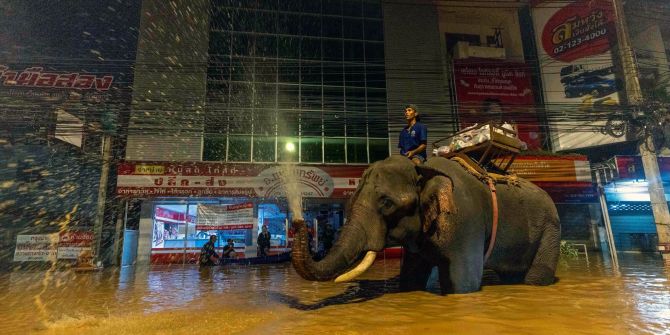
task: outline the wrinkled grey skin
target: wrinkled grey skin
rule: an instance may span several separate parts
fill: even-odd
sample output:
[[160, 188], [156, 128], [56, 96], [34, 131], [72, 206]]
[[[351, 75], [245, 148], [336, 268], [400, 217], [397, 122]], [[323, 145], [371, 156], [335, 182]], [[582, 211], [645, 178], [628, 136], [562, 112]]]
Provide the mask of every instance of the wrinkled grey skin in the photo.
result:
[[306, 249], [307, 232], [298, 225], [292, 262], [299, 274], [309, 280], [331, 280], [354, 266], [367, 251], [381, 251], [384, 247], [399, 244], [405, 247], [400, 276], [401, 290], [424, 290], [434, 265], [438, 267], [440, 288], [443, 293], [466, 293], [480, 290], [484, 268], [494, 270], [503, 282], [548, 285], [553, 283], [560, 245], [560, 224], [555, 206], [547, 193], [526, 180], [519, 180], [518, 185], [497, 184], [499, 222], [495, 244], [491, 257], [484, 265], [484, 257], [492, 230], [492, 201], [490, 189], [455, 162], [439, 157], [432, 158], [417, 168], [407, 158], [395, 156], [374, 164], [365, 172], [359, 186], [350, 202], [348, 217], [337, 242], [322, 261], [314, 263]]

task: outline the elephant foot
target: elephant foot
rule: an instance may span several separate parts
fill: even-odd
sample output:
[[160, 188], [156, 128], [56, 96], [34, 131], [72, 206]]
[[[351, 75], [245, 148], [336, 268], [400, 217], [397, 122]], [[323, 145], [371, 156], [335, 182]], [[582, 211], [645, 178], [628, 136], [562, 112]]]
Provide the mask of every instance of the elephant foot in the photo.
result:
[[526, 275], [523, 281], [524, 283], [529, 285], [544, 286], [554, 284], [556, 281], [555, 273], [554, 269], [548, 266], [538, 265], [533, 265], [529, 272]]

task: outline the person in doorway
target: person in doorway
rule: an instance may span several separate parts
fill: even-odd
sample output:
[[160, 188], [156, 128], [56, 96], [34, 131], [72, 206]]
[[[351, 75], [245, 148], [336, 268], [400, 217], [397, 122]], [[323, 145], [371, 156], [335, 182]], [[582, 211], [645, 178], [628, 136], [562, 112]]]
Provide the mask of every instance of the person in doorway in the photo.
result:
[[263, 225], [262, 227], [262, 231], [259, 235], [257, 239], [258, 251], [259, 256], [268, 256], [270, 245], [271, 236], [268, 230], [267, 226]]
[[427, 136], [427, 127], [423, 123], [419, 122], [419, 113], [417, 107], [411, 104], [405, 107], [404, 113], [407, 126], [403, 128], [400, 134], [398, 147], [400, 148], [400, 154], [410, 159], [417, 165], [425, 162], [426, 158]]
[[215, 244], [217, 240], [217, 235], [211, 235], [208, 242], [204, 244], [201, 250], [200, 258], [200, 262], [199, 262], [201, 266], [211, 266], [219, 264], [220, 256], [216, 253], [215, 248]]
[[227, 242], [226, 247], [225, 245], [223, 249], [222, 256], [224, 258], [234, 258], [236, 257], [236, 253], [234, 247], [234, 242], [232, 239], [228, 239]]
[[321, 240], [323, 243], [323, 248], [324, 248], [323, 252], [326, 253], [332, 248], [334, 237], [335, 232], [331, 224], [327, 222], [324, 226], [324, 229], [320, 232], [321, 234]]

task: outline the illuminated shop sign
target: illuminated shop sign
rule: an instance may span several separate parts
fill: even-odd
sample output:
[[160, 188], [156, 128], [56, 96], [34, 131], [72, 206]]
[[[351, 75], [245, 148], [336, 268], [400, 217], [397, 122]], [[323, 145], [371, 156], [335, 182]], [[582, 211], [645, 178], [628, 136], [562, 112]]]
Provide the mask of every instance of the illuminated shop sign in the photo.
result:
[[294, 187], [303, 197], [322, 198], [348, 198], [357, 187], [365, 166], [312, 166], [294, 165], [278, 166], [243, 164], [227, 164], [200, 162], [171, 163], [167, 162], [123, 162], [118, 167], [117, 195], [132, 197], [195, 196], [285, 197], [286, 188]]

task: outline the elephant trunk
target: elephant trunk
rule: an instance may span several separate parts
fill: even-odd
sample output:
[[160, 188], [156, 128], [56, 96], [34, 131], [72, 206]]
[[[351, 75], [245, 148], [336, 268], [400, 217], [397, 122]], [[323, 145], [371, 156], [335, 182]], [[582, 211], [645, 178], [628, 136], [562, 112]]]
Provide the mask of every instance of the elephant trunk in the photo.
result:
[[322, 260], [317, 262], [312, 259], [308, 246], [308, 237], [307, 228], [304, 220], [300, 219], [292, 222], [295, 231], [292, 254], [292, 263], [297, 273], [306, 280], [319, 281], [326, 281], [333, 280], [348, 269], [359, 260], [365, 250], [366, 239], [363, 231], [359, 230], [356, 225], [348, 224], [344, 225], [339, 239], [328, 253]]

